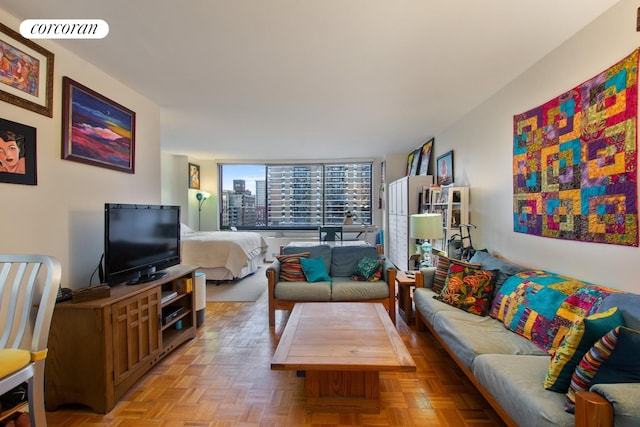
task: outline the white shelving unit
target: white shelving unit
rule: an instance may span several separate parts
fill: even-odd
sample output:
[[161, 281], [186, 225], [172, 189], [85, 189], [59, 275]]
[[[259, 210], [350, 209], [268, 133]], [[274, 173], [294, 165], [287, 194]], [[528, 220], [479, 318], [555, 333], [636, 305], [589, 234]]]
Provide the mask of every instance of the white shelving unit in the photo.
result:
[[[434, 187], [430, 188], [428, 202], [425, 207], [425, 211], [431, 213], [441, 213], [443, 216], [443, 224], [445, 241], [449, 240], [451, 236], [459, 232], [459, 224], [469, 224], [469, 187], [451, 187]], [[436, 248], [441, 248], [442, 242], [433, 246]]]

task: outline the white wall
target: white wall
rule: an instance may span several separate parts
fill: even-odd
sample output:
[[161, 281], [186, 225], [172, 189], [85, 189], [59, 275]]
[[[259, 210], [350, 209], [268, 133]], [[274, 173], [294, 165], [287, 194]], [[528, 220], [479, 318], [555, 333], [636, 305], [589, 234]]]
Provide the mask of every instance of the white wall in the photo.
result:
[[[435, 146], [436, 156], [454, 148], [455, 181], [458, 185], [471, 185], [471, 221], [480, 227], [473, 235], [475, 248], [485, 247], [521, 264], [540, 268], [628, 291], [639, 292], [640, 288], [636, 270], [640, 252], [639, 248], [542, 238], [513, 232], [512, 161], [513, 116], [535, 107], [584, 82], [625, 57], [640, 45], [640, 33], [635, 31], [637, 3], [631, 0], [623, 0], [472, 112], [464, 119], [436, 138]], [[471, 63], [468, 78], [472, 78], [473, 68]]]
[[[53, 118], [41, 115], [5, 102], [0, 102], [0, 117], [37, 128], [37, 186], [0, 183], [0, 196], [3, 201], [0, 225], [0, 253], [41, 253], [55, 256], [61, 260], [63, 271], [63, 286], [78, 288], [88, 285], [92, 272], [98, 264], [103, 250], [103, 214], [105, 202], [140, 203], [160, 203], [160, 113], [157, 105], [114, 79], [100, 70], [49, 40], [38, 40], [38, 44], [55, 53]], [[129, 174], [61, 159], [62, 76], [67, 76], [136, 112], [136, 137], [135, 174]], [[20, 22], [0, 8], [0, 21], [17, 31]]]

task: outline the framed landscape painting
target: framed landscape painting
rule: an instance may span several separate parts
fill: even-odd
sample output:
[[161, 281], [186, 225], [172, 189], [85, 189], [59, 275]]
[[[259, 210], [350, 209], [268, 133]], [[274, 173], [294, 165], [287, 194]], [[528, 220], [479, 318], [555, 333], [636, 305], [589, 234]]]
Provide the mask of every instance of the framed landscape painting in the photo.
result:
[[7, 183], [33, 185], [37, 185], [36, 156], [36, 128], [4, 119], [0, 119], [0, 183]]
[[63, 97], [62, 158], [78, 162], [134, 174], [135, 146], [135, 112], [117, 103], [65, 76], [63, 80]]
[[30, 40], [23, 37], [17, 32], [0, 23], [0, 100], [7, 102], [49, 117], [53, 116], [53, 78], [54, 54]]

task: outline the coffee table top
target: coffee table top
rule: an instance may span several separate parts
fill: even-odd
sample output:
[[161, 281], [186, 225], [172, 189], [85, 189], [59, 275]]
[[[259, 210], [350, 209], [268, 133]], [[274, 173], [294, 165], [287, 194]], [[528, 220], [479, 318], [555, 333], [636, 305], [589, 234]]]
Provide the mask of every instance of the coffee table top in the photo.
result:
[[416, 371], [416, 366], [407, 349], [382, 304], [374, 303], [320, 302], [322, 303], [296, 303], [289, 318], [271, 363], [271, 370], [309, 370], [382, 371]]

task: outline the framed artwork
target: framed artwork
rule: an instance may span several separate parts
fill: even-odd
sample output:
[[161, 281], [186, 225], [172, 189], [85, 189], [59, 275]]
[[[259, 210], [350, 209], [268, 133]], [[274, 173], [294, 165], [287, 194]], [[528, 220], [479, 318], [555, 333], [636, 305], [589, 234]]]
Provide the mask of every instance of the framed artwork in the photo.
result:
[[192, 189], [200, 189], [200, 169], [199, 165], [198, 165], [190, 163], [188, 164], [189, 170], [189, 188]]
[[37, 185], [36, 154], [36, 128], [4, 119], [0, 119], [0, 182], [7, 183], [33, 185]]
[[407, 162], [407, 176], [416, 175], [418, 171], [419, 167], [421, 148], [418, 148], [409, 154]]
[[38, 45], [31, 40], [24, 38], [19, 33], [0, 23], [0, 100], [10, 103], [49, 117], [53, 116], [53, 80], [54, 54]]
[[135, 154], [135, 122], [136, 114], [127, 108], [80, 84], [65, 76], [63, 80], [63, 112], [62, 135], [62, 158], [65, 159], [133, 174], [135, 170], [134, 166]]
[[419, 175], [428, 175], [429, 168], [430, 164], [430, 159], [433, 147], [434, 142], [434, 138], [433, 138], [423, 144], [421, 148], [420, 157], [420, 164], [419, 169], [417, 173]]
[[442, 155], [437, 158], [436, 167], [437, 165], [437, 183], [442, 186], [445, 185], [452, 184], [454, 175], [453, 162], [453, 151], [450, 151]]

